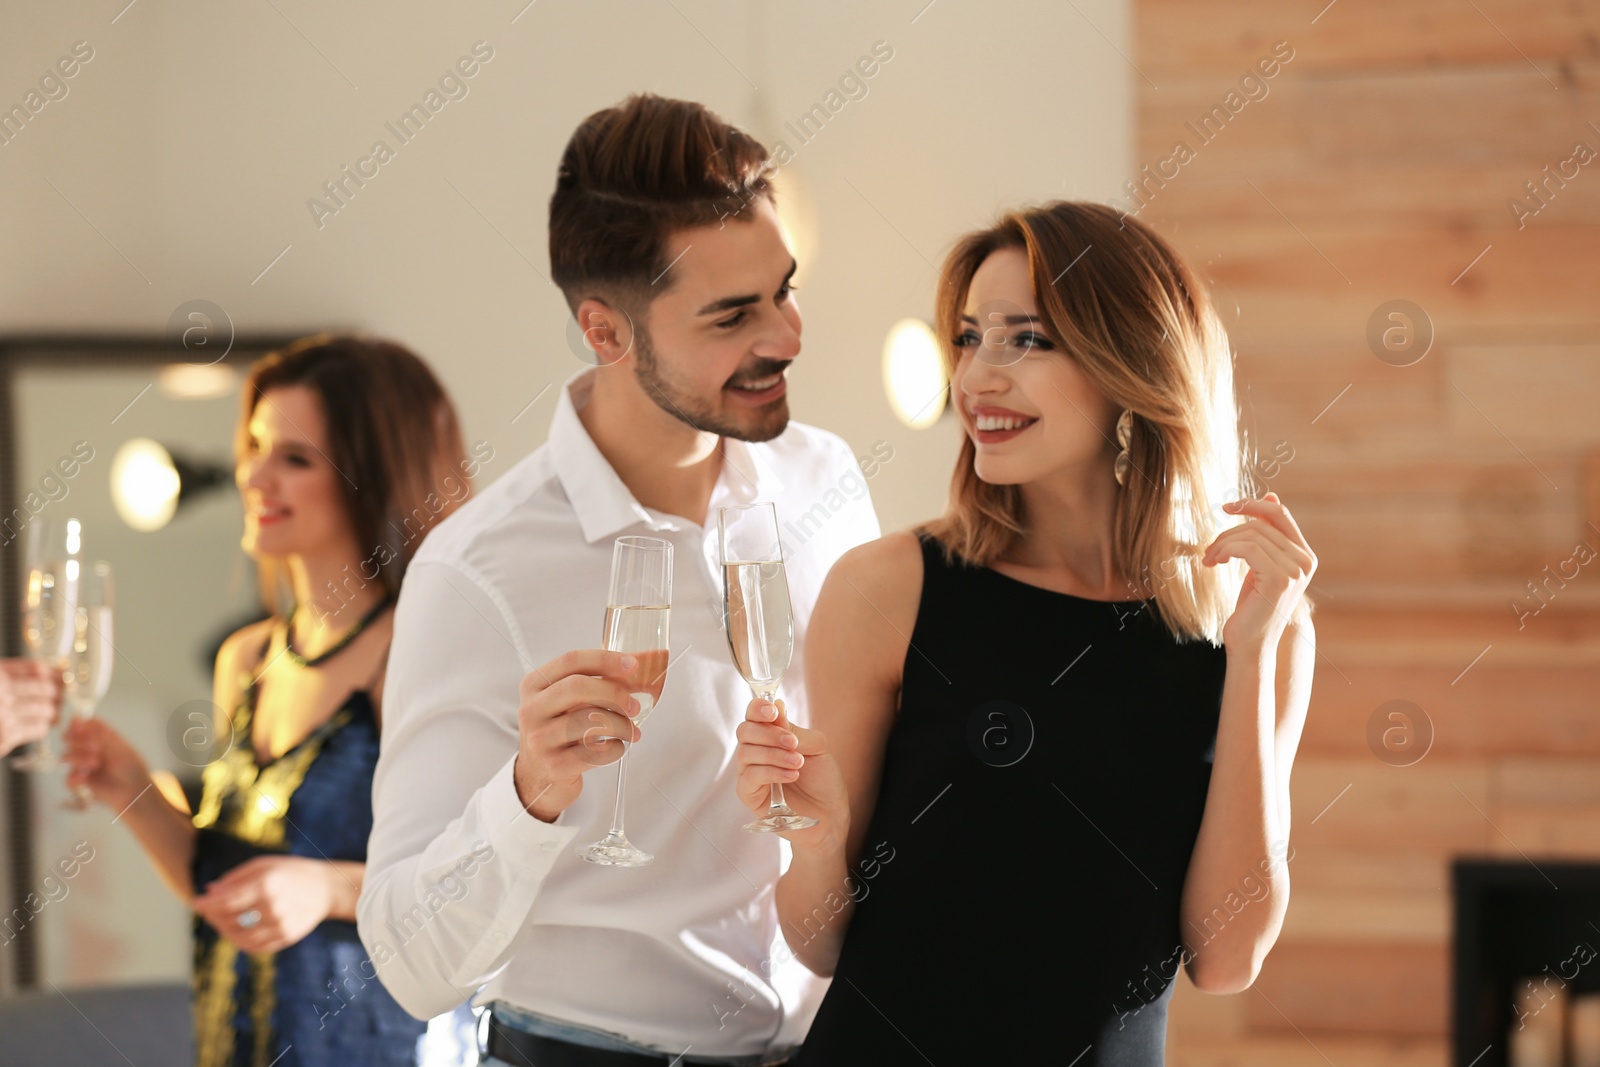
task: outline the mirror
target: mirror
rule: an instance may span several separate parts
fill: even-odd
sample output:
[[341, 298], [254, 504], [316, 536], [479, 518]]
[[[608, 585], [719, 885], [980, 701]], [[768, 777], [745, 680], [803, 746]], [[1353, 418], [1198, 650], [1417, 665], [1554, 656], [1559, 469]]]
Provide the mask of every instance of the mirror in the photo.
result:
[[[222, 359], [194, 361], [194, 353], [159, 339], [46, 338], [0, 341], [0, 625], [6, 655], [22, 655], [19, 614], [26, 522], [41, 514], [80, 519], [85, 559], [109, 561], [117, 584], [112, 680], [99, 710], [156, 768], [170, 771], [194, 798], [203, 759], [182, 747], [190, 713], [211, 708], [212, 660], [225, 635], [260, 615], [253, 564], [239, 548], [243, 520], [232, 478], [232, 437], [243, 374], [251, 362], [288, 338], [236, 341]], [[6, 904], [0, 919], [0, 992], [52, 982], [62, 988], [115, 984], [187, 982], [190, 968], [189, 914], [163, 886], [133, 839], [103, 807], [75, 813], [57, 806], [67, 797], [63, 770], [29, 774], [5, 768], [0, 803], [0, 883]], [[177, 457], [190, 482], [169, 521], [156, 530], [137, 530], [120, 516], [112, 494], [112, 463], [127, 441], [146, 437]]]

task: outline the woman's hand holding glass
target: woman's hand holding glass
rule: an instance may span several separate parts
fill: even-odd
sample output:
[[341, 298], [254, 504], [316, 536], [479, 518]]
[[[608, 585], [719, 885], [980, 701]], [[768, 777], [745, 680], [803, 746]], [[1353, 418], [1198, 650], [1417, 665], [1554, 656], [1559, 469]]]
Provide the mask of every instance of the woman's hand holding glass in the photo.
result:
[[794, 725], [785, 718], [782, 698], [775, 703], [757, 696], [748, 704], [745, 719], [738, 727], [735, 756], [738, 794], [744, 805], [761, 814], [768, 810], [770, 785], [784, 786], [786, 802], [798, 813], [818, 819], [818, 825], [802, 829], [781, 831], [797, 848], [842, 848], [848, 833], [850, 816], [848, 796], [840, 769], [830, 751], [827, 736], [820, 731]]
[[68, 766], [67, 786], [77, 792], [85, 789], [93, 802], [105, 805], [119, 812], [134, 802], [153, 783], [148, 766], [138, 751], [107, 723], [97, 718], [73, 718], [65, 730], [66, 751], [63, 760]]

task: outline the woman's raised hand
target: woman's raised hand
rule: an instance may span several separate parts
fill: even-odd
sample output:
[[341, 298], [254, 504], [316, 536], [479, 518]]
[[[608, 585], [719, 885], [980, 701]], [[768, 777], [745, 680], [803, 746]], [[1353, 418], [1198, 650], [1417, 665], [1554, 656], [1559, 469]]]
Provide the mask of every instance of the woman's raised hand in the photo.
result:
[[137, 751], [112, 727], [99, 718], [74, 718], [65, 730], [66, 750], [63, 760], [68, 766], [67, 786], [75, 791], [79, 785], [87, 787], [94, 801], [120, 811], [135, 801], [152, 783], [149, 768]]
[[1224, 646], [1244, 650], [1275, 649], [1304, 595], [1319, 562], [1295, 520], [1273, 491], [1263, 497], [1224, 504], [1227, 513], [1246, 516], [1246, 522], [1223, 531], [1206, 549], [1201, 562], [1211, 567], [1230, 559], [1243, 559], [1249, 567], [1234, 610], [1223, 628]]

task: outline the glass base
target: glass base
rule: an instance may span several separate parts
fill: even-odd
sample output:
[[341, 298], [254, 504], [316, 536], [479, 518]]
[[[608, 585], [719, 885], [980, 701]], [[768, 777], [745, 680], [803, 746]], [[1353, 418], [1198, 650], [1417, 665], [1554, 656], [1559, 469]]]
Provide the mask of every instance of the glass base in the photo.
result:
[[798, 814], [786, 805], [772, 807], [766, 816], [745, 824], [742, 828], [748, 832], [772, 832], [802, 829], [818, 825], [819, 821], [815, 818]]
[[72, 795], [59, 803], [58, 807], [62, 810], [82, 812], [90, 810], [93, 805], [94, 797], [92, 791], [86, 786], [80, 785], [74, 790]]
[[39, 747], [30, 752], [13, 755], [8, 762], [11, 768], [18, 771], [35, 773], [59, 770], [63, 765], [53, 751], [43, 747]]
[[609, 834], [604, 838], [579, 850], [578, 854], [589, 862], [604, 866], [641, 867], [654, 861], [654, 855], [632, 845], [622, 834]]

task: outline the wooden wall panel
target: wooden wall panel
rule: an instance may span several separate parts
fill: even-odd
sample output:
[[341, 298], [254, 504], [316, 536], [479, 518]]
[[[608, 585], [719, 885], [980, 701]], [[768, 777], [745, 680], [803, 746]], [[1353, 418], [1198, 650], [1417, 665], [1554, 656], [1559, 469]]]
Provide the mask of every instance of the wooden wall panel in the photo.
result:
[[[1312, 704], [1293, 778], [1292, 893], [1283, 932], [1254, 989], [1211, 997], [1182, 982], [1173, 1002], [1167, 1062], [1194, 1067], [1351, 1063], [1416, 1067], [1447, 1062], [1451, 860], [1467, 855], [1534, 864], [1561, 856], [1600, 860], [1600, 558], [1572, 569], [1577, 545], [1600, 549], [1600, 161], [1569, 163], [1578, 141], [1600, 153], [1600, 0], [1307, 0], [1137, 0], [1133, 9], [1140, 124], [1120, 207], [1163, 232], [1206, 280], [1235, 346], [1244, 424], [1264, 463], [1257, 471], [1293, 510], [1322, 562], [1313, 586], [1319, 647]], [[1412, 366], [1390, 366], [1368, 347], [1367, 322], [1380, 305], [1401, 298], [1420, 306], [1433, 330], [1433, 348]], [[1432, 749], [1414, 766], [1391, 766], [1367, 735], [1374, 711], [1395, 698], [1417, 703], [1433, 723]], [[1295, 54], [1213, 133], [1202, 137], [1196, 125], [1279, 40]], [[1192, 152], [1169, 163], [1180, 140]]]
[[1443, 1067], [1448, 1062], [1446, 1041], [1442, 1038], [1398, 1038], [1366, 1039], [1322, 1034], [1315, 1036], [1267, 1037], [1245, 1044], [1230, 1040], [1221, 1042], [1202, 1040], [1186, 1042], [1179, 1048], [1169, 1047], [1167, 1062], [1170, 1067], [1326, 1067], [1330, 1064], [1366, 1067]]
[[1427, 758], [1456, 759], [1493, 752], [1496, 756], [1586, 756], [1600, 762], [1600, 716], [1596, 709], [1596, 690], [1600, 690], [1600, 671], [1591, 666], [1505, 666], [1492, 659], [1493, 649], [1457, 683], [1451, 682], [1470, 659], [1442, 668], [1410, 664], [1380, 667], [1341, 667], [1360, 681], [1347, 686], [1326, 675], [1317, 679], [1315, 714], [1309, 715], [1302, 745], [1307, 756], [1340, 753], [1352, 755], [1371, 754], [1367, 733], [1370, 721], [1386, 701], [1405, 699], [1424, 711], [1433, 725], [1432, 748]]
[[1248, 1028], [1265, 1033], [1315, 1035], [1328, 1032], [1354, 1032], [1388, 1036], [1414, 1035], [1444, 1036], [1448, 1017], [1447, 950], [1443, 947], [1387, 941], [1338, 941], [1281, 944], [1267, 959], [1255, 989], [1243, 994]]
[[1524, 63], [1523, 55], [1531, 56], [1558, 81], [1562, 65], [1593, 57], [1600, 48], [1600, 15], [1591, 4], [1566, 2], [1529, 3], [1524, 0], [1475, 0], [1471, 6], [1451, 0], [1407, 0], [1402, 5], [1384, 0], [1294, 0], [1140, 0], [1135, 9], [1139, 44], [1135, 62], [1163, 89], [1169, 76], [1213, 72], [1225, 78], [1238, 76], [1277, 40], [1288, 39], [1298, 48], [1295, 63], [1319, 71], [1354, 72], [1395, 68]]
[[1298, 760], [1291, 782], [1295, 848], [1339, 847], [1361, 849], [1379, 838], [1412, 854], [1442, 856], [1484, 851], [1493, 833], [1483, 813], [1488, 802], [1488, 766], [1483, 760], [1451, 760], [1429, 757], [1410, 767], [1388, 766], [1372, 756], [1343, 759], [1309, 754]]

